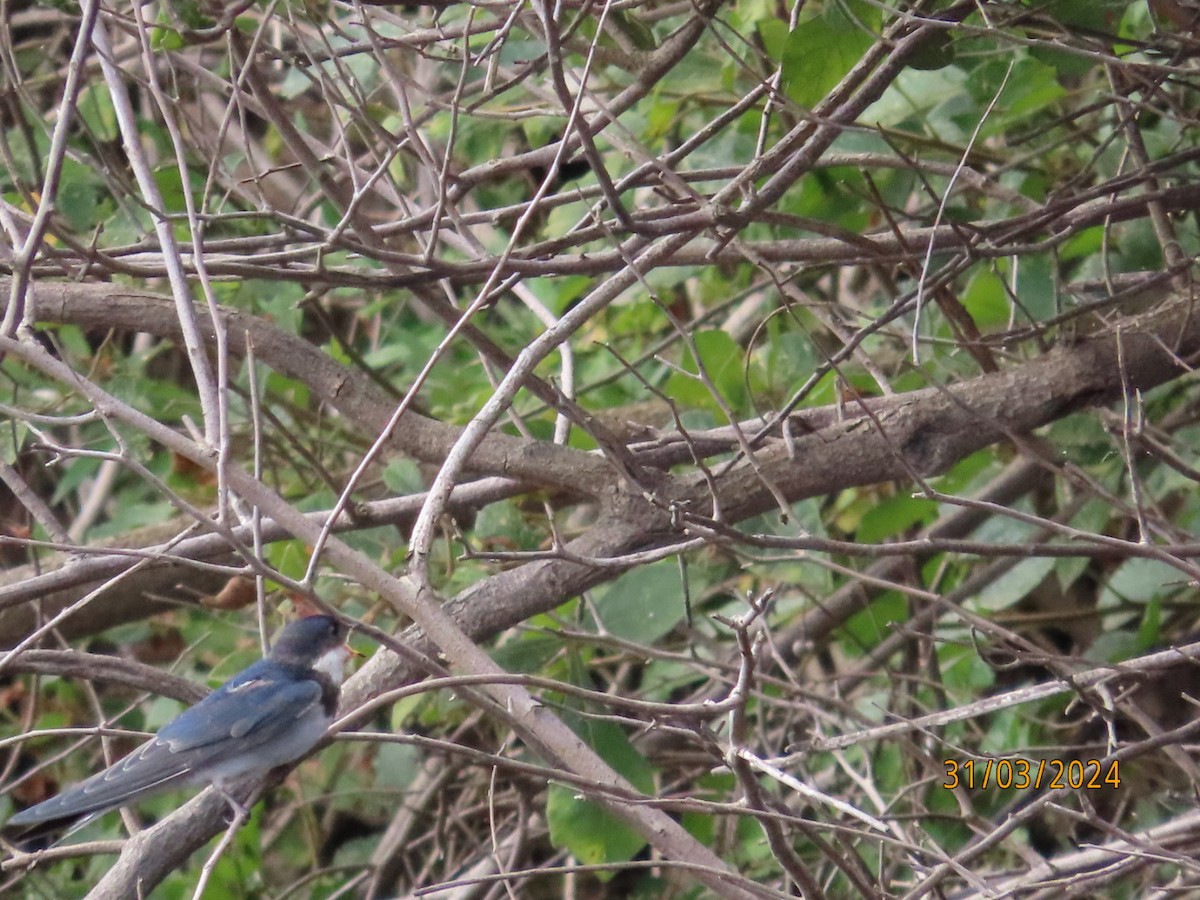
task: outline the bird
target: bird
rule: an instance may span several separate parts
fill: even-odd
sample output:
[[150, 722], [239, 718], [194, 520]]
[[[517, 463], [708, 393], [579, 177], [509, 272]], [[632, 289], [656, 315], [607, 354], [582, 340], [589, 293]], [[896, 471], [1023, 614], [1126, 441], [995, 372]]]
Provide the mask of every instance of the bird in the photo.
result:
[[[334, 717], [347, 661], [354, 652], [346, 643], [347, 627], [331, 616], [314, 614], [286, 625], [279, 633], [267, 656], [232, 677], [220, 688], [164, 725], [153, 738], [108, 768], [55, 796], [13, 815], [2, 828], [3, 836], [19, 849], [38, 849], [63, 838], [105, 813], [149, 795], [180, 786], [211, 785], [227, 799], [237, 816], [246, 812], [224, 789], [234, 780], [252, 773], [261, 774], [302, 757], [323, 738]], [[47, 840], [66, 828], [59, 838]]]

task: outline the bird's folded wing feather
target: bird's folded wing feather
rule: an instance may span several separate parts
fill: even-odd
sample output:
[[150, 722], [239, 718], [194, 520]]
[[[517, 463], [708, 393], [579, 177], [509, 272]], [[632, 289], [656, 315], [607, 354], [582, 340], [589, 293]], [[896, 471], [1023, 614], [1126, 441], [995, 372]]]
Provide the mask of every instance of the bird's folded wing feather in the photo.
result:
[[232, 753], [247, 752], [291, 729], [321, 701], [322, 686], [311, 678], [289, 679], [265, 665], [260, 664], [252, 667], [160, 730], [157, 737], [173, 755], [189, 756], [191, 751], [206, 749], [205, 760], [225, 758], [225, 749]]

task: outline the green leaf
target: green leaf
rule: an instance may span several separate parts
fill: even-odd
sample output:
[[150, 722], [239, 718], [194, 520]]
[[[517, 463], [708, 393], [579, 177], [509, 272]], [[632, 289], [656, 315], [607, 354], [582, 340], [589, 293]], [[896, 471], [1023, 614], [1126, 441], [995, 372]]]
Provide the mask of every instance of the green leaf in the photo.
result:
[[989, 329], [1006, 325], [1011, 315], [1012, 305], [1003, 281], [997, 274], [988, 270], [980, 270], [969, 282], [962, 296], [962, 302], [964, 307], [981, 330]]
[[[765, 366], [770, 390], [784, 397], [804, 383], [817, 367], [819, 363], [812, 341], [795, 331], [781, 331], [771, 337], [765, 353]], [[777, 317], [771, 320], [772, 324], [780, 321]]]
[[[1046, 0], [1037, 4], [1039, 13], [1055, 19], [1073, 33], [1088, 31], [1102, 34], [1117, 35], [1121, 30], [1122, 16], [1129, 7], [1138, 4], [1131, 4], [1125, 0]], [[1057, 49], [1052, 42], [1035, 42], [1027, 49], [1031, 57], [1054, 68], [1060, 79], [1067, 83], [1078, 84], [1078, 79], [1090, 70], [1101, 64], [1100, 57], [1091, 53], [1072, 53]], [[1112, 48], [1115, 55], [1122, 55], [1122, 51]]]
[[153, 51], [167, 51], [178, 50], [185, 46], [185, 41], [182, 35], [175, 29], [156, 25], [152, 28], [150, 46]]
[[1058, 252], [1059, 259], [1065, 262], [1074, 260], [1091, 258], [1101, 250], [1104, 244], [1107, 230], [1104, 226], [1096, 226], [1092, 228], [1083, 229], [1063, 243]]
[[908, 66], [913, 69], [928, 71], [938, 70], [952, 64], [955, 58], [954, 46], [950, 33], [946, 31], [938, 31], [926, 38], [914, 51], [908, 59]]
[[397, 495], [406, 495], [421, 492], [425, 486], [417, 463], [409, 458], [398, 458], [390, 461], [385, 467], [382, 474], [383, 481], [388, 490]]
[[556, 636], [525, 632], [494, 650], [492, 654], [494, 661], [507, 672], [528, 673], [539, 671], [562, 651], [562, 640]]
[[881, 20], [879, 11], [859, 0], [845, 0], [845, 2], [829, 2], [821, 14], [799, 24], [787, 37], [782, 54], [782, 82], [785, 93], [798, 104], [807, 108], [815, 107], [857, 63], [874, 42], [875, 36], [863, 28], [877, 28]]
[[[647, 842], [604, 809], [568, 788], [558, 785], [551, 785], [548, 792], [546, 811], [551, 841], [555, 847], [568, 850], [582, 863], [592, 865], [629, 861]], [[597, 872], [597, 877], [604, 882], [610, 879], [615, 873]]]
[[543, 536], [541, 532], [531, 527], [520, 507], [515, 501], [507, 500], [490, 504], [478, 513], [475, 524], [474, 532], [481, 544], [499, 549], [523, 548], [530, 549], [537, 547]]
[[1095, 415], [1084, 412], [1072, 414], [1056, 421], [1050, 426], [1049, 434], [1059, 448], [1075, 462], [1086, 464], [1095, 464], [1102, 463], [1112, 458], [1113, 449], [1111, 438]]
[[1137, 634], [1124, 630], [1108, 630], [1101, 634], [1097, 638], [1087, 649], [1083, 655], [1088, 661], [1099, 663], [1109, 663], [1123, 661], [1135, 655], [1139, 650]]
[[779, 18], [771, 17], [757, 22], [758, 32], [764, 48], [770, 58], [779, 61], [783, 59], [791, 32], [787, 29], [787, 24]]
[[1112, 34], [1116, 35], [1123, 14], [1130, 4], [1125, 0], [1040, 0], [1035, 4], [1039, 12], [1053, 18], [1064, 25]]
[[110, 94], [102, 82], [97, 82], [88, 85], [81, 90], [77, 102], [76, 109], [84, 124], [99, 141], [110, 142], [119, 139], [119, 131], [115, 109]]
[[1018, 316], [1028, 316], [1032, 322], [1042, 321], [1059, 313], [1057, 280], [1054, 264], [1047, 256], [1033, 256], [1021, 259], [1014, 292], [1021, 306]]
[[593, 280], [585, 276], [562, 276], [554, 278], [533, 278], [526, 282], [535, 295], [555, 314], [562, 314], [593, 284]]
[[[1113, 508], [1107, 501], [1096, 499], [1087, 502], [1069, 522], [1072, 527], [1086, 533], [1103, 533], [1106, 525], [1114, 513]], [[1055, 569], [1060, 588], [1065, 590], [1079, 578], [1092, 562], [1086, 557], [1062, 557], [1056, 563]]]
[[18, 420], [10, 420], [8, 427], [0, 443], [0, 460], [11, 466], [16, 465], [18, 455], [24, 444], [29, 431], [28, 425]]
[[984, 611], [996, 611], [1006, 609], [1021, 600], [1042, 583], [1054, 569], [1056, 561], [1053, 557], [1025, 559], [999, 578], [992, 582], [975, 596], [975, 608]]
[[1161, 600], [1157, 597], [1153, 597], [1147, 605], [1138, 632], [1138, 646], [1140, 652], [1159, 644], [1161, 640], [1162, 610]]
[[998, 469], [996, 465], [997, 457], [993, 450], [989, 449], [971, 454], [960, 460], [945, 473], [936, 480], [938, 490], [944, 493], [953, 494], [964, 492], [980, 486], [987, 480], [994, 476]]
[[[736, 410], [745, 400], [745, 385], [743, 379], [744, 356], [741, 347], [725, 332], [718, 330], [696, 332], [694, 337], [695, 347], [708, 378], [727, 404]], [[697, 377], [700, 370], [692, 353], [688, 352], [682, 363], [683, 372], [674, 372], [668, 380], [665, 392], [685, 406], [697, 406], [718, 412], [720, 407], [709, 388]]]
[[[599, 805], [585, 798], [572, 788], [560, 785], [550, 785], [547, 797], [546, 813], [552, 842], [556, 847], [569, 850], [582, 863], [596, 865], [630, 860], [646, 843], [645, 839]], [[653, 789], [653, 773], [649, 765], [631, 744], [622, 730], [612, 723], [582, 719], [573, 715], [564, 715], [564, 720], [619, 773], [645, 794]]]
[[178, 701], [165, 697], [158, 697], [145, 705], [145, 718], [141, 727], [154, 732], [182, 713], [185, 707]]
[[1010, 708], [996, 712], [980, 746], [980, 753], [998, 756], [1002, 756], [1012, 753], [1014, 747], [1028, 746], [1032, 743], [1031, 722], [1027, 712], [1018, 708]]
[[127, 502], [116, 508], [108, 520], [93, 527], [89, 533], [89, 537], [98, 538], [121, 534], [127, 531], [148, 526], [169, 520], [175, 512], [174, 506], [164, 501], [151, 501], [149, 502]]
[[604, 628], [610, 633], [618, 637], [651, 644], [669, 632], [683, 619], [685, 612], [679, 565], [673, 560], [665, 560], [630, 571], [622, 576], [600, 594], [595, 605]]
[[623, 10], [618, 9], [612, 12], [608, 19], [610, 26], [626, 35], [639, 50], [648, 51], [655, 49], [656, 43], [653, 33], [649, 27]]
[[845, 645], [847, 649], [864, 650], [873, 647], [892, 633], [892, 623], [906, 621], [908, 614], [908, 600], [897, 591], [886, 591], [877, 598], [865, 609], [851, 616], [841, 630], [848, 638]]
[[159, 191], [163, 199], [164, 209], [169, 212], [182, 213], [186, 211], [185, 186], [183, 182], [183, 175], [178, 168], [173, 165], [164, 165], [155, 170], [154, 178]]
[[266, 551], [267, 560], [275, 569], [284, 575], [296, 579], [303, 578], [309, 559], [309, 551], [303, 542], [296, 540], [290, 540], [269, 544]]
[[409, 729], [411, 723], [416, 717], [427, 698], [425, 694], [415, 694], [405, 697], [393, 704], [389, 712], [390, 727], [393, 732], [399, 732]]
[[1124, 601], [1147, 602], [1179, 588], [1187, 577], [1179, 570], [1157, 559], [1133, 558], [1122, 563], [1107, 581], [1100, 595], [1100, 608], [1110, 608]]
[[73, 230], [80, 232], [90, 231], [110, 216], [113, 207], [108, 188], [103, 179], [93, 171], [69, 159], [64, 162], [61, 181], [55, 198], [57, 211], [67, 220]]
[[969, 697], [995, 684], [996, 676], [995, 670], [980, 657], [974, 646], [948, 645], [939, 653], [944, 683], [948, 689], [961, 690]]
[[870, 509], [863, 517], [856, 534], [856, 540], [861, 543], [876, 543], [886, 538], [895, 536], [918, 524], [930, 521], [937, 516], [938, 504], [934, 501], [921, 497], [899, 495], [884, 500]]
[[1018, 62], [1000, 95], [999, 108], [1005, 110], [998, 123], [1001, 131], [1015, 119], [1043, 109], [1059, 100], [1066, 94], [1066, 89], [1058, 82], [1054, 68], [1033, 59]]

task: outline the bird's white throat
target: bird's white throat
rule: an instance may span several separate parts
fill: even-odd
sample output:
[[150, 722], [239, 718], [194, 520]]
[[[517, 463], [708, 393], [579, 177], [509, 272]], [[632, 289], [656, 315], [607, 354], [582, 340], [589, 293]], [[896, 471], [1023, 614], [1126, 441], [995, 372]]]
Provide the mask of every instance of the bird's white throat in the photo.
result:
[[324, 673], [330, 677], [334, 684], [340, 686], [344, 678], [346, 664], [351, 655], [351, 651], [347, 645], [341, 645], [323, 653], [313, 665], [313, 669]]

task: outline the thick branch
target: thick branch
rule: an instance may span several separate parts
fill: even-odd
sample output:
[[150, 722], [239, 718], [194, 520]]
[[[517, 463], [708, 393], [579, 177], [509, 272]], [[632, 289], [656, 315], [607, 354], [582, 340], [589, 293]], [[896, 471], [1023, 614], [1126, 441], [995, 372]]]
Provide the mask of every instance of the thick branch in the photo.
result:
[[[250, 314], [227, 308], [221, 309], [231, 353], [244, 354], [248, 339], [252, 342], [256, 358], [284, 376], [303, 382], [318, 398], [342, 414], [357, 429], [375, 436], [383, 430], [396, 403], [364, 374], [336, 362], [317, 347]], [[85, 328], [118, 329], [175, 339], [181, 336], [178, 318], [170, 303], [157, 295], [105, 283], [46, 283], [36, 285], [37, 320], [41, 322], [74, 324]], [[495, 432], [478, 448], [469, 465], [472, 471], [526, 480], [545, 487], [579, 492], [610, 484], [613, 472], [603, 460], [589, 454], [547, 443], [537, 443]], [[409, 410], [388, 442], [394, 450], [422, 461], [440, 463], [462, 430]], [[202, 336], [211, 348], [216, 339], [210, 323], [201, 322]], [[8, 291], [9, 279], [0, 279], [0, 294]]]

